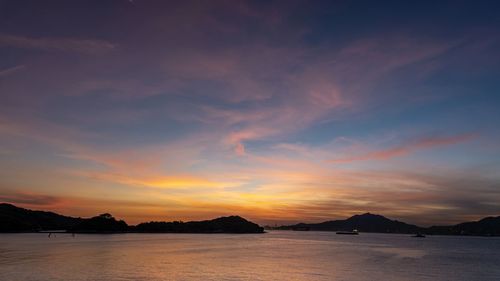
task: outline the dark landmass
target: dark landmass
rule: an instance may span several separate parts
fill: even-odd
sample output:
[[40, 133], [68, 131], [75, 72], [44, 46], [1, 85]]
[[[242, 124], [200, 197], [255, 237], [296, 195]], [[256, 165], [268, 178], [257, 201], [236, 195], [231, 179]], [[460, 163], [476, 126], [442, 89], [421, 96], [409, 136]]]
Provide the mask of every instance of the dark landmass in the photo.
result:
[[87, 219], [82, 219], [79, 223], [72, 227], [67, 229], [68, 232], [77, 233], [119, 233], [128, 232], [129, 227], [125, 221], [121, 220], [116, 220], [111, 214], [106, 213], [98, 216]]
[[466, 222], [451, 226], [433, 226], [425, 230], [429, 234], [444, 235], [464, 235], [487, 236], [500, 236], [500, 216], [495, 217], [487, 217], [475, 222]]
[[[141, 223], [135, 226], [129, 226], [124, 220], [116, 220], [111, 214], [104, 214], [91, 218], [77, 218], [60, 215], [52, 212], [36, 211], [20, 208], [10, 204], [0, 203], [0, 232], [34, 232], [56, 230], [64, 230], [75, 233], [124, 233], [128, 232], [143, 233], [263, 233], [264, 229], [258, 225], [238, 216], [223, 217], [211, 220], [187, 222], [153, 222]], [[463, 235], [486, 236], [500, 236], [500, 217], [489, 217], [473, 222], [468, 222], [447, 226], [433, 226], [425, 228], [395, 220], [392, 220], [380, 215], [366, 213], [361, 215], [356, 215], [344, 220], [335, 220], [309, 224], [301, 223], [293, 225], [274, 227], [267, 227], [268, 229], [306, 231], [351, 231], [355, 229], [361, 232], [392, 233], [412, 234], [419, 233], [430, 235]]]
[[14, 206], [14, 205], [2, 203], [0, 206], [0, 232], [33, 232], [45, 230], [52, 230], [69, 229], [80, 223], [83, 219], [64, 216], [52, 212], [38, 211], [34, 211]]
[[410, 234], [415, 233], [419, 233], [431, 235], [463, 235], [486, 236], [500, 236], [500, 216], [496, 217], [488, 217], [475, 222], [467, 222], [449, 226], [433, 226], [427, 228], [409, 224], [395, 220], [391, 220], [383, 216], [367, 213], [360, 215], [356, 215], [344, 220], [336, 220], [310, 224], [302, 223], [292, 225], [273, 227], [265, 227], [269, 229], [281, 230], [310, 231], [351, 231], [356, 229], [360, 232], [391, 233]]
[[133, 232], [159, 233], [261, 233], [265, 230], [258, 225], [238, 216], [230, 216], [228, 217], [223, 217], [211, 220], [188, 222], [152, 222], [139, 224], [132, 229]]
[[301, 223], [294, 225], [277, 227], [276, 229], [287, 230], [303, 230], [326, 231], [351, 231], [355, 229], [361, 232], [395, 233], [417, 233], [422, 229], [417, 226], [394, 220], [391, 220], [380, 215], [367, 213], [360, 215], [356, 215], [344, 220], [339, 220], [327, 221], [320, 223], [311, 224]]
[[0, 203], [0, 232], [7, 233], [30, 232], [34, 232], [56, 230], [65, 230], [72, 233], [124, 233], [128, 232], [147, 233], [263, 233], [264, 229], [258, 225], [238, 216], [223, 217], [211, 220], [194, 222], [156, 222], [142, 223], [135, 226], [129, 226], [124, 220], [117, 220], [111, 215], [106, 213], [92, 218], [76, 218], [59, 215], [53, 212], [35, 211], [17, 207], [10, 204]]

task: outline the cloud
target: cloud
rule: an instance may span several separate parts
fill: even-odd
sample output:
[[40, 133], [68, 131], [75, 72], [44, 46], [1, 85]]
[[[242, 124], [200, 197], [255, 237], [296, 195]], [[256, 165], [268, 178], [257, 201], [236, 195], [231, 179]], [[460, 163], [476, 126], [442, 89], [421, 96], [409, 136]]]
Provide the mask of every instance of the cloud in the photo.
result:
[[25, 66], [23, 65], [20, 65], [16, 66], [2, 70], [0, 70], [0, 77], [1, 77], [12, 74], [25, 68]]
[[73, 52], [87, 54], [98, 54], [110, 51], [117, 47], [115, 45], [105, 40], [89, 39], [65, 38], [37, 38], [20, 36], [4, 34], [0, 34], [0, 46], [28, 49], [36, 49], [46, 51], [58, 51]]
[[[82, 178], [89, 187], [99, 182], [105, 187], [102, 192], [119, 183], [120, 188], [119, 195], [113, 195], [114, 201], [104, 202], [100, 198], [72, 199], [73, 191], [68, 190], [61, 194], [65, 199], [59, 203], [49, 197], [36, 197], [25, 199], [23, 195], [1, 197], [13, 203], [29, 204], [66, 213], [90, 216], [100, 212], [110, 211], [133, 222], [149, 219], [204, 219], [219, 215], [240, 214], [262, 223], [310, 221], [319, 221], [347, 217], [354, 214], [369, 211], [414, 223], [448, 223], [468, 219], [476, 219], [499, 210], [494, 203], [500, 199], [497, 194], [498, 182], [483, 175], [479, 176], [465, 173], [451, 174], [441, 171], [419, 174], [406, 173], [402, 171], [352, 171], [333, 169], [318, 161], [317, 154], [329, 153], [318, 148], [312, 151], [300, 145], [281, 145], [277, 147], [283, 154], [261, 152], [264, 157], [255, 152], [244, 158], [245, 165], [238, 165], [233, 162], [226, 162], [217, 149], [211, 152], [218, 158], [209, 157], [202, 171], [187, 172], [193, 165], [186, 165], [187, 161], [199, 160], [199, 151], [191, 152], [201, 145], [196, 143], [200, 138], [183, 139], [178, 142], [149, 147], [142, 146], [127, 150], [122, 149], [104, 150], [74, 143], [81, 135], [73, 135], [45, 126], [48, 130], [45, 135], [36, 138], [68, 151], [68, 156], [104, 165], [104, 169], [79, 168], [75, 170], [57, 168], [53, 171], [66, 176], [74, 176], [73, 185]], [[471, 134], [448, 137], [425, 138], [414, 142], [414, 146], [420, 149], [464, 141], [475, 136]], [[72, 136], [60, 140], [58, 136]]]
[[342, 172], [336, 171], [333, 176], [323, 172], [318, 174], [311, 173], [308, 181], [294, 179], [291, 183], [283, 181], [276, 185], [268, 185], [258, 193], [267, 195], [271, 198], [281, 198], [270, 202], [271, 217], [275, 216], [287, 221], [298, 222], [302, 221], [317, 222], [348, 217], [352, 215], [368, 212], [378, 213], [393, 218], [403, 220], [407, 222], [425, 225], [436, 224], [449, 224], [461, 222], [468, 220], [476, 220], [486, 216], [499, 214], [500, 208], [497, 203], [500, 198], [498, 191], [498, 179], [489, 179], [483, 175], [475, 175], [466, 171], [460, 171], [456, 173], [440, 170], [433, 173], [425, 173], [419, 174], [401, 171], [395, 172], [384, 171], [370, 172]]
[[[234, 148], [235, 153], [240, 154], [246, 142], [286, 136], [304, 129], [313, 124], [334, 118], [357, 109], [366, 107], [370, 103], [377, 103], [386, 97], [372, 97], [369, 90], [374, 87], [387, 75], [399, 68], [438, 56], [450, 49], [455, 43], [446, 43], [394, 35], [383, 39], [372, 38], [351, 42], [343, 47], [334, 50], [294, 45], [290, 48], [271, 46], [264, 43], [225, 50], [192, 52], [188, 50], [176, 54], [174, 59], [166, 59], [166, 73], [181, 85], [191, 85], [195, 81], [212, 81], [200, 95], [206, 95], [213, 102], [203, 104], [197, 112], [197, 119], [210, 125], [216, 124], [226, 137], [226, 142]], [[252, 152], [245, 148], [246, 154]]]
[[235, 148], [235, 153], [238, 155], [242, 156], [246, 154], [245, 147], [243, 143], [241, 142], [237, 142]]
[[26, 192], [16, 192], [14, 193], [4, 194], [0, 194], [0, 202], [3, 202], [15, 204], [20, 204], [32, 206], [50, 206], [61, 202], [60, 197], [38, 194]]
[[118, 183], [134, 187], [145, 188], [163, 189], [170, 191], [181, 191], [181, 190], [193, 192], [192, 191], [221, 189], [240, 185], [240, 183], [235, 181], [231, 182], [217, 181], [190, 175], [186, 175], [164, 176], [159, 173], [144, 173], [141, 175], [130, 175], [125, 173], [125, 171], [120, 170], [117, 172], [112, 171], [96, 172], [75, 172], [74, 175], [78, 175], [106, 182]]
[[[167, 211], [177, 204], [175, 201], [170, 201], [164, 198], [161, 201], [147, 202], [135, 199], [110, 199], [99, 197], [77, 196], [70, 194], [60, 194], [56, 196], [37, 192], [21, 192], [23, 191], [3, 192], [0, 189], [0, 203], [9, 203], [17, 206], [34, 210], [50, 211], [69, 216], [78, 217], [91, 217], [104, 212], [111, 213], [115, 216], [122, 219], [126, 219], [127, 223], [136, 223], [143, 222], [154, 219], [157, 220], [177, 220], [180, 218], [169, 215]], [[165, 207], [170, 205], [170, 208]]]
[[[372, 133], [356, 127], [361, 118], [380, 118], [372, 109], [403, 108], [422, 96], [408, 91], [415, 84], [434, 87], [422, 80], [451, 60], [448, 54], [455, 52], [474, 61], [479, 50], [462, 52], [454, 39], [410, 32], [398, 33], [382, 28], [369, 37], [356, 31], [346, 36], [334, 29], [318, 29], [314, 22], [296, 20], [309, 12], [299, 3], [271, 3], [263, 5], [252, 2], [207, 3], [164, 2], [113, 11], [118, 23], [106, 26], [103, 32], [116, 34], [123, 49], [108, 41], [91, 39], [0, 35], [0, 47], [39, 50], [36, 60], [27, 52], [14, 52], [13, 60], [29, 61], [30, 84], [16, 74], [2, 82], [2, 115], [0, 119], [0, 149], [10, 152], [0, 161], [2, 182], [15, 184], [20, 189], [44, 190], [70, 197], [81, 195], [117, 199], [107, 204], [74, 199], [72, 210], [80, 208], [91, 214], [111, 208], [134, 205], [127, 212], [127, 216], [155, 217], [164, 213], [176, 220], [184, 216], [208, 218], [216, 214], [242, 214], [261, 220], [320, 220], [367, 211], [410, 217], [444, 210], [449, 214], [474, 207], [454, 198], [438, 196], [440, 192], [450, 195], [458, 184], [447, 179], [438, 184], [429, 170], [425, 176], [407, 175], [404, 170], [421, 170], [418, 161], [384, 172], [385, 166], [331, 165], [328, 161], [343, 163], [373, 159], [382, 160], [408, 155], [424, 149], [468, 141], [466, 136], [424, 138], [380, 148], [362, 146], [351, 154], [337, 154], [346, 146], [353, 147], [352, 143], [330, 144], [328, 138], [346, 134], [353, 139]], [[54, 58], [51, 52], [98, 54], [114, 51], [111, 56], [78, 56], [74, 59]], [[477, 182], [471, 182], [470, 193], [462, 193], [463, 197], [483, 199], [473, 194]], [[92, 24], [98, 21], [84, 22], [80, 32], [93, 32]], [[427, 90], [434, 98], [445, 94], [432, 88]], [[137, 206], [126, 201], [141, 201], [155, 206]], [[3, 70], [0, 75], [10, 75], [21, 68]], [[378, 129], [384, 130], [382, 122], [373, 122]], [[464, 122], [464, 115], [451, 122]], [[137, 12], [149, 16], [146, 21]], [[173, 11], [168, 17], [164, 11]]]
[[444, 146], [456, 144], [468, 141], [476, 137], [476, 134], [466, 134], [462, 135], [448, 137], [431, 137], [418, 140], [394, 147], [391, 148], [373, 151], [357, 155], [340, 158], [329, 161], [335, 163], [347, 163], [357, 161], [380, 160], [385, 160], [410, 154], [418, 150], [427, 149], [439, 146]]
[[[31, 122], [26, 120], [19, 120], [0, 118], [0, 136], [19, 138], [33, 140], [55, 148], [57, 155], [68, 159], [84, 161], [102, 167], [97, 170], [93, 168], [72, 170], [66, 167], [60, 167], [61, 171], [70, 175], [85, 178], [111, 183], [116, 183], [137, 188], [182, 189], [209, 189], [236, 186], [240, 182], [216, 181], [204, 176], [198, 176], [179, 172], [196, 162], [201, 150], [213, 141], [211, 135], [198, 134], [190, 138], [166, 143], [147, 145], [132, 148], [125, 146], [116, 146], [104, 149], [86, 142], [104, 141], [106, 137], [93, 133], [87, 133], [44, 121]], [[165, 172], [166, 167], [171, 171]]]

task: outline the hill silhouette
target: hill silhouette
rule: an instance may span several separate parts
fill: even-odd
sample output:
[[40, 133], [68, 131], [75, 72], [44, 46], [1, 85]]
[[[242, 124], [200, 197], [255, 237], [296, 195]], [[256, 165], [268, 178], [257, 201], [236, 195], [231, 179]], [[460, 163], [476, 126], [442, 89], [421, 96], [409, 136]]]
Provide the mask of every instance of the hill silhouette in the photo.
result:
[[221, 217], [211, 220], [187, 222], [155, 222], [141, 223], [136, 226], [129, 226], [125, 221], [115, 219], [112, 215], [107, 213], [91, 218], [76, 218], [59, 215], [53, 212], [35, 211], [17, 207], [11, 204], [2, 203], [0, 206], [0, 232], [34, 232], [52, 230], [65, 230], [76, 233], [119, 233], [128, 232], [151, 233], [259, 233], [263, 233], [264, 229], [258, 225], [238, 216]]
[[111, 215], [107, 213], [88, 219], [82, 219], [79, 223], [68, 229], [68, 231], [76, 233], [111, 233], [126, 232], [130, 229], [127, 223], [122, 220], [117, 220]]
[[335, 220], [318, 223], [301, 223], [293, 225], [274, 227], [269, 227], [269, 229], [288, 230], [302, 230], [325, 231], [350, 231], [356, 229], [361, 232], [390, 233], [400, 233], [404, 234], [417, 233], [423, 233], [431, 235], [464, 235], [487, 236], [500, 236], [500, 216], [496, 217], [489, 217], [473, 222], [468, 222], [447, 226], [432, 226], [427, 228], [405, 223], [395, 220], [391, 220], [383, 216], [369, 213], [360, 215], [356, 215], [344, 220]]
[[294, 225], [281, 227], [278, 229], [288, 229], [295, 230], [306, 229], [320, 231], [349, 231], [355, 229], [361, 232], [395, 233], [415, 233], [421, 231], [420, 227], [395, 220], [391, 220], [383, 216], [369, 213], [359, 215], [355, 215], [345, 220], [338, 220], [326, 221], [321, 223], [311, 224], [302, 223]]
[[139, 224], [131, 230], [135, 232], [173, 233], [171, 232], [178, 233], [261, 233], [265, 230], [256, 224], [248, 221], [242, 217], [236, 216], [231, 216], [227, 217], [221, 217], [216, 219], [203, 221], [183, 222], [152, 222]]
[[70, 229], [82, 221], [83, 219], [64, 216], [51, 212], [39, 211], [35, 211], [17, 207], [11, 204], [1, 203], [0, 206], [0, 232], [31, 232], [43, 230], [53, 230]]
[[448, 226], [433, 226], [425, 230], [428, 234], [444, 235], [465, 235], [488, 236], [500, 236], [500, 216], [495, 217], [487, 217], [482, 219], [478, 221], [461, 223], [456, 225]]
[[[52, 230], [65, 230], [78, 233], [121, 233], [126, 232], [149, 233], [264, 233], [264, 228], [239, 216], [222, 217], [210, 220], [186, 222], [175, 221], [171, 222], [153, 222], [141, 223], [135, 226], [129, 226], [125, 221], [116, 219], [111, 215], [106, 213], [92, 218], [77, 218], [61, 215], [51, 212], [29, 210], [5, 203], [0, 203], [0, 232], [34, 232]], [[488, 236], [500, 236], [500, 216], [484, 218], [478, 221], [468, 222], [447, 226], [433, 226], [426, 228], [390, 219], [376, 214], [367, 213], [359, 215], [355, 215], [344, 220], [334, 220], [317, 223], [301, 223], [293, 225], [267, 228], [271, 229], [288, 230], [339, 231], [349, 231], [356, 229], [361, 232], [394, 233], [421, 233], [439, 235], [465, 235]]]

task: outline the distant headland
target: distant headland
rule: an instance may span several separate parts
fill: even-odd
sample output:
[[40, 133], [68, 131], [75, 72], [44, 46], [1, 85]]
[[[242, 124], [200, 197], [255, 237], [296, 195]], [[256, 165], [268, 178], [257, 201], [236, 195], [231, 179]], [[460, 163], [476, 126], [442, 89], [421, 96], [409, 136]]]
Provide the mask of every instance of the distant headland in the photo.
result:
[[51, 212], [39, 211], [35, 211], [17, 207], [10, 204], [0, 203], [0, 232], [6, 233], [31, 232], [36, 232], [54, 230], [64, 230], [71, 233], [125, 233], [129, 232], [142, 233], [263, 233], [264, 229], [258, 225], [243, 218], [238, 216], [221, 217], [212, 220], [184, 222], [177, 221], [173, 222], [153, 222], [141, 223], [135, 226], [128, 225], [124, 220], [117, 220], [111, 215], [106, 213], [92, 218], [77, 218], [61, 215]]
[[345, 220], [335, 220], [318, 223], [302, 223], [291, 225], [274, 227], [266, 226], [266, 229], [283, 230], [310, 231], [350, 231], [355, 229], [361, 232], [390, 233], [412, 234], [417, 233], [424, 233], [430, 235], [463, 235], [486, 236], [500, 236], [500, 216], [484, 218], [478, 221], [468, 222], [447, 226], [432, 226], [427, 228], [414, 225], [395, 220], [391, 220], [383, 216], [369, 213], [359, 215], [355, 215]]

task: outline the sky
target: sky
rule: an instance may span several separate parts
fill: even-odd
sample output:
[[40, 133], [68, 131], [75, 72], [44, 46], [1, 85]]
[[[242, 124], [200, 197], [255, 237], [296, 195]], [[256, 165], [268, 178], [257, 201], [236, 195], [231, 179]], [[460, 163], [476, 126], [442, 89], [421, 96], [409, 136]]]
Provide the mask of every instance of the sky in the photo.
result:
[[283, 224], [332, 220], [369, 212], [420, 225], [449, 224], [500, 214], [500, 3], [496, 1], [160, 1], [139, 0], [49, 1], [0, 0], [0, 201], [32, 209], [53, 211], [67, 215], [89, 217], [107, 211], [131, 224], [154, 220], [198, 220], [236, 214], [261, 224]]

